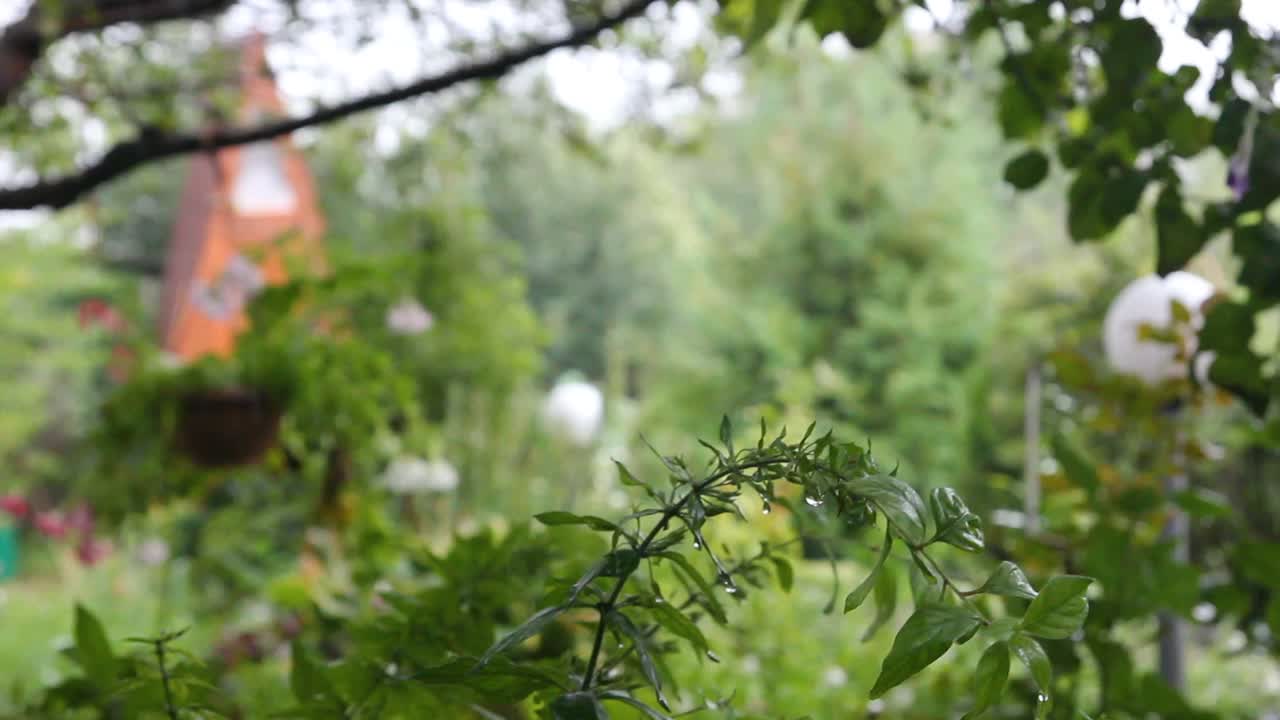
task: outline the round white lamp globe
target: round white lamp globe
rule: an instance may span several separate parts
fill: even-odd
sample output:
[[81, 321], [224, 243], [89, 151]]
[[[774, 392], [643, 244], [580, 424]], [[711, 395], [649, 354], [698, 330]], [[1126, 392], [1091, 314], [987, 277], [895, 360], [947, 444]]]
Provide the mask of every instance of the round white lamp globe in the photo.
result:
[[[1175, 328], [1172, 303], [1176, 301], [1190, 312], [1191, 330], [1198, 331], [1203, 325], [1203, 304], [1214, 294], [1214, 288], [1207, 280], [1191, 273], [1179, 271], [1162, 278], [1156, 275], [1150, 275], [1137, 279], [1124, 288], [1111, 304], [1104, 319], [1103, 336], [1105, 354], [1109, 363], [1116, 372], [1135, 376], [1148, 385], [1156, 385], [1168, 379], [1186, 376], [1186, 364], [1178, 360], [1177, 349], [1173, 344], [1143, 337], [1142, 326], [1165, 331]], [[1195, 361], [1197, 376], [1205, 375], [1212, 360], [1207, 352]], [[1192, 335], [1187, 338], [1190, 351], [1194, 354], [1197, 339]]]
[[576, 378], [566, 378], [557, 382], [548, 395], [543, 407], [543, 418], [554, 433], [579, 446], [589, 445], [599, 433], [604, 417], [604, 400], [602, 392], [593, 384]]

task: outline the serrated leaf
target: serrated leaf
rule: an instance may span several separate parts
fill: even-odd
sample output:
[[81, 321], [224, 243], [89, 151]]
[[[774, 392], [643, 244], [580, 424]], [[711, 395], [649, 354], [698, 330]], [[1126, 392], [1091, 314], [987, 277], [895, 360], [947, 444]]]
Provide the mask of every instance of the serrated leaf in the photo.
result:
[[974, 707], [964, 716], [964, 720], [971, 720], [979, 717], [996, 704], [1002, 696], [1006, 685], [1010, 668], [1010, 648], [1007, 642], [997, 642], [988, 647], [978, 662], [973, 681]]
[[690, 582], [697, 586], [705, 602], [704, 606], [718, 624], [723, 625], [727, 623], [727, 615], [715, 596], [711, 585], [686, 557], [674, 552], [663, 552], [659, 556], [674, 563], [676, 567], [686, 578]]
[[877, 579], [883, 568], [892, 547], [892, 535], [889, 527], [886, 527], [885, 536], [877, 559], [869, 574], [846, 598], [843, 611], [847, 613], [862, 605], [873, 590]]
[[1021, 569], [1014, 563], [1003, 560], [977, 592], [1034, 600], [1037, 594], [1033, 587]]
[[670, 710], [670, 706], [664, 695], [662, 678], [649, 647], [650, 639], [622, 612], [614, 611], [608, 615], [609, 621], [623, 634], [631, 638], [644, 677], [653, 690], [660, 705], [665, 709]]
[[1087, 577], [1066, 575], [1053, 577], [1044, 586], [1028, 608], [1021, 621], [1021, 628], [1028, 634], [1048, 639], [1065, 639], [1081, 628], [1088, 613], [1088, 604], [1084, 594], [1093, 580]]
[[665, 602], [659, 602], [649, 607], [656, 622], [668, 631], [690, 642], [700, 654], [705, 654], [709, 649], [707, 639], [695, 622], [677, 608]]
[[532, 637], [537, 634], [567, 610], [569, 606], [565, 605], [557, 605], [540, 610], [510, 633], [500, 639], [483, 654], [477, 663], [477, 667], [483, 667], [500, 654]]
[[957, 493], [951, 488], [935, 488], [930, 494], [930, 508], [936, 529], [934, 539], [971, 552], [979, 551], [985, 547], [985, 539], [981, 520], [971, 511]]
[[916, 674], [942, 656], [956, 640], [970, 632], [980, 622], [980, 618], [967, 608], [936, 604], [927, 604], [918, 608], [898, 632], [890, 652], [883, 662], [881, 671], [870, 693], [870, 698], [877, 698]]
[[852, 480], [849, 487], [853, 492], [870, 500], [886, 517], [895, 528], [902, 539], [912, 546], [918, 546], [924, 542], [928, 533], [928, 522], [923, 501], [915, 489], [898, 479], [889, 475], [875, 475]]

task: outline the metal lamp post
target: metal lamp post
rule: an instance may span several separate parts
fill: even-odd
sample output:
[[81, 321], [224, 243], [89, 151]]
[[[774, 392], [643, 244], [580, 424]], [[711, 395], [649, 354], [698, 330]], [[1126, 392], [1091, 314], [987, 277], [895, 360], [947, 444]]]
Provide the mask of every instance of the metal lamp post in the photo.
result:
[[[1187, 272], [1176, 272], [1162, 278], [1154, 275], [1142, 277], [1127, 285], [1110, 305], [1104, 320], [1104, 349], [1108, 363], [1117, 372], [1136, 377], [1151, 387], [1170, 379], [1187, 377], [1188, 367], [1173, 344], [1153, 339], [1148, 329], [1164, 332], [1178, 331], [1174, 309], [1175, 302], [1187, 310], [1190, 316], [1190, 330], [1198, 331], [1203, 323], [1202, 307], [1214, 293], [1214, 287], [1203, 278]], [[1162, 677], [1172, 687], [1181, 691], [1185, 688], [1185, 626], [1176, 615], [1166, 612], [1159, 615], [1159, 664]], [[1163, 532], [1163, 538], [1174, 541], [1174, 558], [1181, 563], [1189, 560], [1188, 525], [1186, 514], [1174, 507]], [[1175, 438], [1174, 472], [1165, 480], [1165, 490], [1169, 497], [1186, 489], [1188, 482], [1183, 466], [1181, 438]], [[1194, 353], [1195, 337], [1182, 338]], [[1198, 359], [1196, 368], [1197, 374], [1206, 369]]]

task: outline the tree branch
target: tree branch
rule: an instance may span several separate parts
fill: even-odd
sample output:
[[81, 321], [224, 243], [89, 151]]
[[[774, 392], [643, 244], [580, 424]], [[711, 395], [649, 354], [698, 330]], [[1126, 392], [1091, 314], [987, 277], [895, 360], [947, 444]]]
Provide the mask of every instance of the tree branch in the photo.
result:
[[38, 181], [30, 185], [0, 190], [0, 210], [30, 209], [40, 207], [60, 208], [70, 205], [89, 191], [146, 163], [177, 155], [241, 145], [276, 138], [303, 128], [331, 123], [359, 113], [427, 94], [435, 93], [469, 81], [499, 78], [521, 65], [558, 49], [581, 46], [589, 43], [602, 33], [642, 14], [655, 0], [630, 0], [617, 10], [601, 16], [589, 24], [576, 27], [561, 37], [532, 43], [522, 48], [506, 52], [488, 60], [473, 63], [390, 90], [371, 94], [343, 103], [318, 109], [306, 115], [267, 122], [256, 126], [197, 133], [150, 133], [116, 145], [96, 161], [73, 174], [58, 178]]
[[30, 75], [35, 63], [51, 43], [72, 33], [97, 31], [112, 25], [124, 23], [148, 24], [175, 19], [188, 19], [224, 10], [236, 0], [66, 0], [58, 10], [58, 18], [51, 22], [40, 15], [41, 3], [36, 1], [23, 18], [5, 27], [0, 33], [0, 106], [5, 105]]

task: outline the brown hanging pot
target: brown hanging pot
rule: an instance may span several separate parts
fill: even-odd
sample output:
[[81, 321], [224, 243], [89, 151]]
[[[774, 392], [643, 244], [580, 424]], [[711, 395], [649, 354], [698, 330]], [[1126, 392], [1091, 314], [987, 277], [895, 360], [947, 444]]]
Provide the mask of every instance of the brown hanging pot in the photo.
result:
[[175, 437], [177, 449], [197, 465], [210, 468], [224, 468], [256, 463], [277, 443], [282, 412], [279, 405], [262, 392], [245, 388], [224, 388], [195, 391], [182, 396], [178, 402]]

